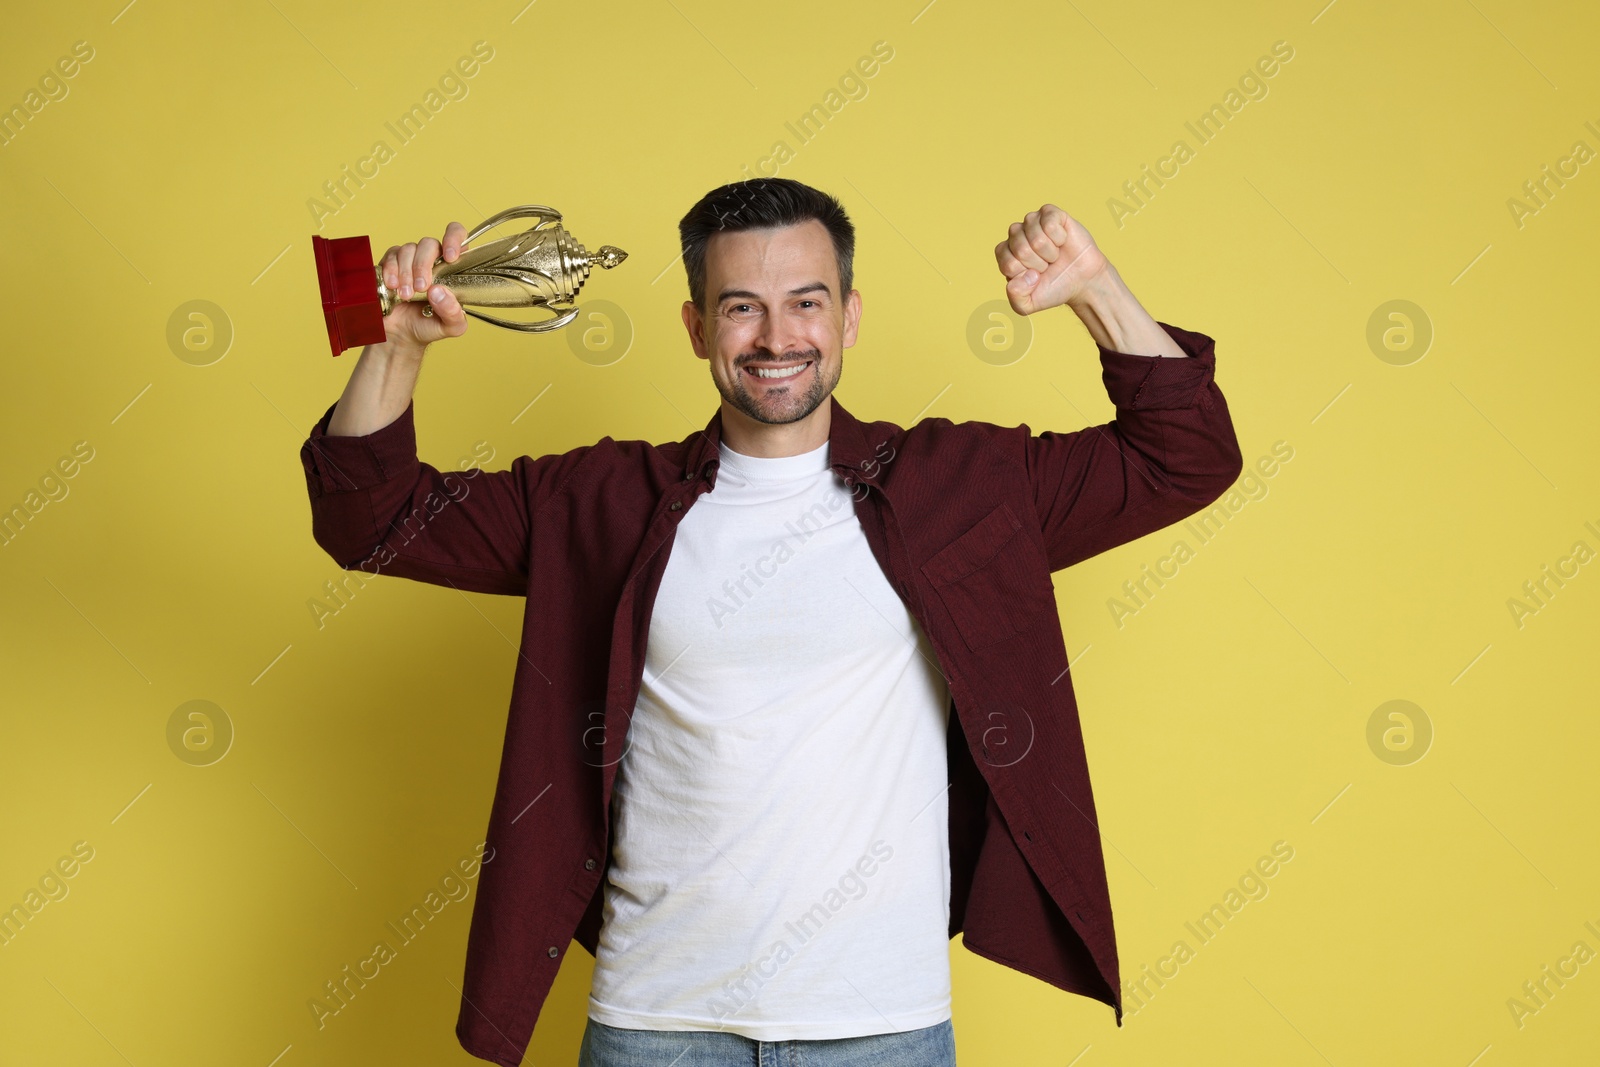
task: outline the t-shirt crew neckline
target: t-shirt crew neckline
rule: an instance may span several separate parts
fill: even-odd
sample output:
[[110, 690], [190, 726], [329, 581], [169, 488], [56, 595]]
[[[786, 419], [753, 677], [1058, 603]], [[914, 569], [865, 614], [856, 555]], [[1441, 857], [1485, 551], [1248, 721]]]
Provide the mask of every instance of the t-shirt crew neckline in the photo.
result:
[[813, 450], [792, 456], [774, 457], [755, 457], [734, 451], [723, 442], [718, 441], [720, 467], [733, 472], [745, 483], [769, 485], [780, 484], [814, 476], [830, 468], [830, 442], [826, 441]]

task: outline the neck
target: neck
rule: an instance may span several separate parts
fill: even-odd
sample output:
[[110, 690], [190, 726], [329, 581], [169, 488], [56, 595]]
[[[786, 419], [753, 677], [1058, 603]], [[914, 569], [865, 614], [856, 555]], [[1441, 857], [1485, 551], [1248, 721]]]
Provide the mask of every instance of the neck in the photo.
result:
[[721, 405], [721, 439], [730, 448], [740, 454], [763, 458], [776, 458], [802, 454], [818, 448], [828, 440], [830, 435], [832, 401], [830, 396], [809, 415], [798, 421], [782, 424], [769, 424], [755, 420], [724, 400]]

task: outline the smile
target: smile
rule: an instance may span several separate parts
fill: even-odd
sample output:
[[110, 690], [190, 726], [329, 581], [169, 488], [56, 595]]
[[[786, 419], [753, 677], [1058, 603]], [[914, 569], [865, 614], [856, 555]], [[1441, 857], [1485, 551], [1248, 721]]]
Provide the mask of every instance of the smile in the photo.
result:
[[777, 367], [746, 365], [742, 370], [753, 377], [763, 380], [780, 380], [794, 377], [811, 365], [811, 360], [796, 365], [784, 367]]

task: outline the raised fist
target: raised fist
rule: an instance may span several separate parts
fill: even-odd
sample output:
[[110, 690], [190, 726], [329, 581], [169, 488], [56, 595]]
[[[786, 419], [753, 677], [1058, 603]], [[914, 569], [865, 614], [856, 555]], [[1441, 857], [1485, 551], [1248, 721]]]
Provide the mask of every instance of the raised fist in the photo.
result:
[[1017, 313], [1025, 315], [1070, 302], [1109, 265], [1107, 260], [1083, 225], [1057, 206], [1046, 202], [1038, 211], [1029, 211], [1022, 222], [1010, 224], [1008, 239], [994, 247], [999, 269], [1007, 279], [1006, 292], [1010, 304]]

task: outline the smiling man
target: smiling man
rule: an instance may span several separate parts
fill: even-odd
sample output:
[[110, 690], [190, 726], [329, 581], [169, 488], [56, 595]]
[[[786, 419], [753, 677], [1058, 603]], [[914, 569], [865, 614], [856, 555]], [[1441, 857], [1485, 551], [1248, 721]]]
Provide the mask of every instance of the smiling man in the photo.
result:
[[520, 1063], [567, 947], [574, 940], [596, 956], [579, 1064], [697, 1067], [774, 1062], [946, 1066], [955, 1063], [948, 943], [959, 932], [970, 951], [1122, 1011], [1122, 991], [1098, 823], [1050, 573], [1187, 517], [1219, 497], [1241, 472], [1239, 448], [1215, 372], [1213, 339], [1151, 319], [1079, 222], [1051, 203], [1026, 214], [993, 249], [1012, 309], [1025, 316], [1066, 305], [1095, 340], [1114, 420], [1064, 433], [932, 417], [909, 427], [854, 418], [833, 395], [863, 310], [852, 282], [855, 230], [837, 199], [793, 180], [740, 181], [709, 192], [679, 223], [690, 294], [681, 314], [694, 354], [706, 360], [722, 402], [703, 430], [666, 444], [612, 438], [491, 471], [442, 472], [417, 458], [411, 400], [427, 345], [466, 332], [467, 318], [432, 269], [459, 256], [465, 228], [388, 250], [381, 266], [391, 288], [428, 292], [431, 316], [404, 302], [387, 319], [388, 340], [364, 349], [342, 397], [313, 428], [302, 452], [316, 540], [342, 567], [528, 599], [510, 713], [470, 938], [457, 1033], [469, 1053], [509, 1067]]
[[[860, 294], [853, 289], [841, 294], [840, 266], [833, 253], [833, 236], [822, 222], [812, 219], [788, 226], [703, 234], [691, 228], [691, 240], [696, 243], [698, 290], [683, 306], [682, 316], [697, 356], [710, 362], [712, 376], [726, 403], [724, 432], [755, 448], [763, 438], [762, 427], [796, 422], [816, 412], [838, 383], [842, 369], [842, 348], [853, 346], [860, 314]], [[707, 245], [715, 243], [718, 290], [708, 309], [705, 297]], [[800, 443], [768, 432], [762, 455]], [[791, 282], [819, 266], [830, 269], [828, 275], [797, 284]], [[843, 240], [853, 241], [853, 233], [844, 230]], [[834, 226], [849, 225], [840, 215]]]

